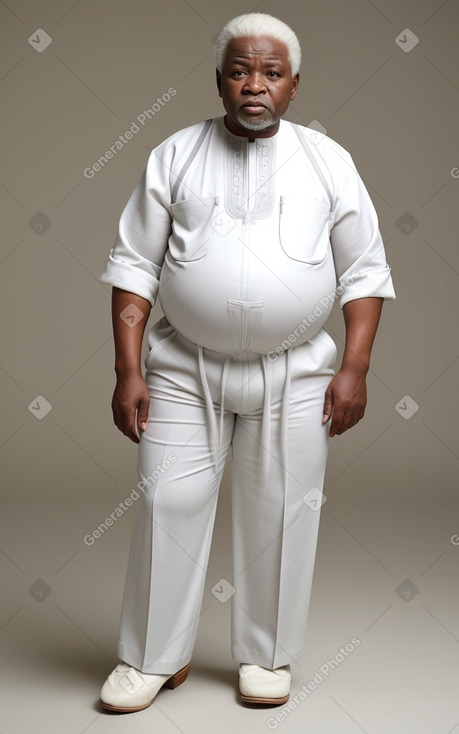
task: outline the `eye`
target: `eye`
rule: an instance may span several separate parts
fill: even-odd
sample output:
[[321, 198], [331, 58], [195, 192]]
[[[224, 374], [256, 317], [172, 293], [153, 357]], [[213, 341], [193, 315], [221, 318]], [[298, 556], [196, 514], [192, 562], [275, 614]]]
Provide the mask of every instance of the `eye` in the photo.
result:
[[271, 71], [268, 72], [268, 76], [272, 77], [270, 78], [280, 77], [280, 74], [277, 72], [271, 70]]
[[242, 70], [235, 70], [232, 74], [232, 76], [237, 77], [239, 77], [245, 74], [246, 73]]

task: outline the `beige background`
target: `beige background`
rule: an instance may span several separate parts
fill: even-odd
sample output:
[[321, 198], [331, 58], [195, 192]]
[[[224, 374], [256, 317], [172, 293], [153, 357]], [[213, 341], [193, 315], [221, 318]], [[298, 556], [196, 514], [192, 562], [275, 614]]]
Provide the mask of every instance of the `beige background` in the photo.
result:
[[[131, 521], [129, 511], [91, 547], [82, 541], [136, 486], [136, 448], [112, 425], [110, 403], [114, 381], [109, 288], [97, 282], [115, 235], [118, 219], [152, 148], [177, 129], [223, 112], [216, 92], [212, 39], [228, 18], [251, 9], [278, 15], [298, 32], [303, 51], [300, 91], [287, 117], [304, 125], [316, 120], [351, 153], [376, 205], [398, 298], [385, 306], [369, 378], [369, 404], [364, 422], [331, 445], [307, 643], [302, 659], [292, 665], [294, 694], [355, 635], [362, 643], [279, 727], [282, 732], [459, 732], [457, 655], [459, 651], [457, 443], [456, 406], [458, 367], [457, 318], [458, 297], [459, 87], [457, 40], [459, 9], [458, 0], [326, 0], [263, 2], [251, 7], [242, 2], [115, 0], [0, 1], [2, 137], [0, 156], [0, 200], [3, 227], [0, 280], [2, 307], [0, 379], [3, 398], [0, 443], [3, 503], [0, 567], [4, 583], [0, 613], [0, 638], [8, 671], [1, 734], [25, 731], [167, 731], [197, 732], [209, 729], [267, 731], [272, 713], [241, 708], [235, 694], [237, 666], [229, 654], [229, 602], [221, 605], [210, 590], [222, 578], [230, 580], [229, 465], [223, 483], [200, 631], [190, 680], [176, 692], [162, 692], [153, 708], [130, 718], [107, 718], [96, 705], [99, 688], [116, 658], [116, 636]], [[91, 181], [82, 174], [172, 85], [178, 92]], [[327, 328], [340, 346], [343, 334], [342, 315], [336, 308]], [[41, 53], [37, 49], [44, 36], [42, 28], [53, 41]], [[162, 314], [155, 307], [150, 323]]]

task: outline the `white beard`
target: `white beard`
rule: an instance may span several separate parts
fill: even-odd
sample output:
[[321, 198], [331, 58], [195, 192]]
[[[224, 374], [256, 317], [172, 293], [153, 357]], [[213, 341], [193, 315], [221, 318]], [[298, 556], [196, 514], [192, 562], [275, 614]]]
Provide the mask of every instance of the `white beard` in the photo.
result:
[[272, 126], [277, 122], [273, 116], [271, 112], [269, 112], [269, 115], [263, 119], [249, 119], [244, 115], [240, 111], [236, 118], [238, 123], [243, 127], [250, 130], [262, 130]]

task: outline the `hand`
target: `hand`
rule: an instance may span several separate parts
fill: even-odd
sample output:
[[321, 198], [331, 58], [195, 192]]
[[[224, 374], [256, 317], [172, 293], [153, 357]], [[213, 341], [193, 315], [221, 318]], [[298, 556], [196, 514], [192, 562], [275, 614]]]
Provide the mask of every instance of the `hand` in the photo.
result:
[[323, 425], [332, 418], [329, 434], [330, 437], [341, 434], [358, 423], [364, 415], [367, 398], [365, 372], [347, 368], [341, 368], [329, 384], [325, 394], [323, 421]]
[[128, 373], [117, 376], [117, 380], [112, 400], [112, 407], [114, 422], [120, 431], [134, 442], [139, 444], [139, 430], [146, 430], [147, 426], [149, 403], [150, 399], [147, 385], [141, 373]]

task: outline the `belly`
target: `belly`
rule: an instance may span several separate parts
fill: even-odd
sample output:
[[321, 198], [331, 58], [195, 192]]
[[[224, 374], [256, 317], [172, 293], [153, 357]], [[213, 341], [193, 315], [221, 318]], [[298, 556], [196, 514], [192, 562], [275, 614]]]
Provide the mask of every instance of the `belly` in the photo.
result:
[[279, 248], [254, 252], [240, 242], [234, 243], [230, 251], [214, 247], [202, 258], [187, 262], [176, 262], [168, 252], [161, 273], [159, 295], [159, 301], [165, 316], [172, 326], [188, 339], [209, 349], [228, 354], [251, 352], [262, 354], [299, 345], [309, 340], [323, 327], [333, 306], [336, 281], [332, 255], [330, 251], [320, 264], [310, 265], [291, 259]]

